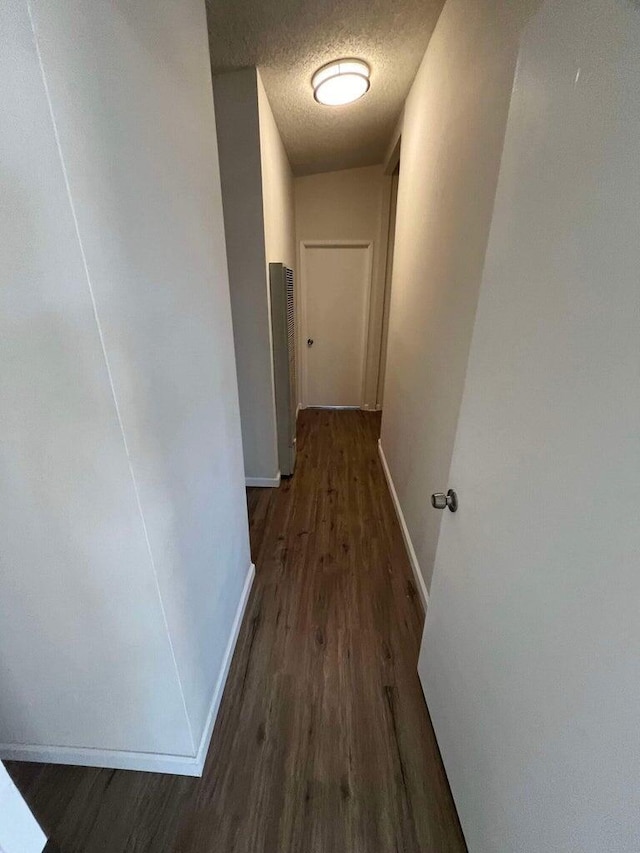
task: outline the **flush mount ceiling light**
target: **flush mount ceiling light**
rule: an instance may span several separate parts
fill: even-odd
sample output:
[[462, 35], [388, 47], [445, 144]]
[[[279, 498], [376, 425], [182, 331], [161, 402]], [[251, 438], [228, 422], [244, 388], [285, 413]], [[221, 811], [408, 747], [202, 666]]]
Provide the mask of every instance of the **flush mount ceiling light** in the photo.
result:
[[364, 61], [353, 59], [342, 59], [330, 63], [322, 67], [313, 75], [312, 82], [315, 100], [323, 105], [336, 106], [343, 105], [356, 101], [368, 91], [370, 86], [370, 68]]

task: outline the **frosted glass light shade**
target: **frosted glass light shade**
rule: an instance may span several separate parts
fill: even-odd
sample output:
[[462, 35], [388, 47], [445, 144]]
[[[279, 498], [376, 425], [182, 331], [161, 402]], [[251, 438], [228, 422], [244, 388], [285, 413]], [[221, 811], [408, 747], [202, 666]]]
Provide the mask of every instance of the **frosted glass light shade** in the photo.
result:
[[324, 105], [337, 106], [351, 103], [363, 96], [368, 90], [370, 86], [370, 69], [364, 61], [350, 59], [352, 60], [338, 60], [322, 67], [315, 73], [312, 79], [315, 100]]

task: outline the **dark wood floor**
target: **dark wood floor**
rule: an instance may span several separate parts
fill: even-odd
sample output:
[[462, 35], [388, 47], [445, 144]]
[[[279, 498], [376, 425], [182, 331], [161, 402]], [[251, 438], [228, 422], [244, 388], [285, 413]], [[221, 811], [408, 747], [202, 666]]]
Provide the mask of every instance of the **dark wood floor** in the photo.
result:
[[257, 572], [202, 779], [63, 766], [10, 763], [7, 768], [39, 820], [62, 853], [177, 851], [181, 853], [403, 853], [461, 851], [466, 850], [416, 673], [423, 614], [377, 454], [379, 415], [364, 412], [307, 410], [300, 413], [298, 466], [295, 476], [276, 490], [248, 490], [251, 542]]

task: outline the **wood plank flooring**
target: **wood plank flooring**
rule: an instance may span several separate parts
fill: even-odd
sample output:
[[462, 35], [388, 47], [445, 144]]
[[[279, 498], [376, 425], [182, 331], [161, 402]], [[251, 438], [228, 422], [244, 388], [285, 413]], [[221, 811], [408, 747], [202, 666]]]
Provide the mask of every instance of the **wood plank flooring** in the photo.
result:
[[257, 571], [202, 779], [143, 773], [10, 762], [8, 770], [60, 853], [176, 851], [190, 853], [452, 853], [466, 850], [416, 672], [423, 614], [377, 453], [379, 415], [357, 411], [306, 410], [300, 413], [297, 471], [279, 490], [248, 490], [252, 554]]

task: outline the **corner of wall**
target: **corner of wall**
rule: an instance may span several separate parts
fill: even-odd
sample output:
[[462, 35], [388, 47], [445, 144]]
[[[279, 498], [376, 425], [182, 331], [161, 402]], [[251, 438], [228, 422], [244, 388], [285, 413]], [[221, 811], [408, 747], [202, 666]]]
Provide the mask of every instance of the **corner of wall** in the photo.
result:
[[295, 236], [295, 200], [293, 172], [259, 69], [256, 69], [257, 77], [258, 112], [265, 229], [265, 246], [267, 262], [282, 262], [295, 269], [296, 259]]
[[384, 174], [390, 176], [393, 172], [397, 164], [400, 155], [401, 141], [402, 134], [405, 115], [405, 109], [404, 106], [392, 133], [383, 159], [383, 168]]
[[262, 86], [257, 67], [221, 74], [214, 79], [214, 95], [226, 239], [239, 393], [245, 474], [249, 478], [275, 478], [278, 470], [275, 407], [267, 248], [268, 226], [265, 217], [265, 168], [260, 117], [260, 105]]

